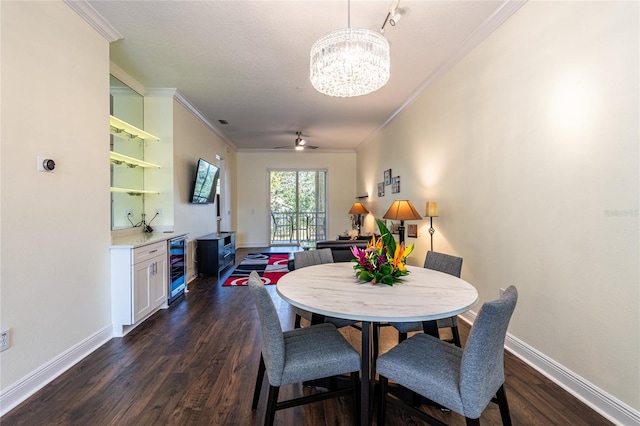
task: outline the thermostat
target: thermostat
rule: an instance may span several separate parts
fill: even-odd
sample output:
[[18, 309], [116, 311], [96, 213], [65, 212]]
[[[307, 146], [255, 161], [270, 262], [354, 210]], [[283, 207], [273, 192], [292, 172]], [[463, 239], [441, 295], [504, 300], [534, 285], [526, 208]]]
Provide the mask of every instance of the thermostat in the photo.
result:
[[55, 168], [55, 162], [53, 159], [47, 158], [43, 156], [38, 156], [37, 159], [37, 170], [43, 172], [53, 172]]

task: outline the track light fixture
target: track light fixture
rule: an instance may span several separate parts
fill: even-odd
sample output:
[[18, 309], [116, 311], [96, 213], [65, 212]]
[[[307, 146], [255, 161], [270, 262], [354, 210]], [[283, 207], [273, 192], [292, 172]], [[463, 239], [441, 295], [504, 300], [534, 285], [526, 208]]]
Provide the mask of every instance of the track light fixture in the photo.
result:
[[388, 13], [387, 14], [379, 32], [382, 34], [384, 34], [386, 24], [388, 23], [392, 26], [395, 26], [402, 17], [404, 10], [398, 7], [399, 5], [399, 0], [398, 1], [394, 1]]
[[399, 9], [395, 9], [395, 8], [391, 10], [390, 14], [389, 23], [391, 26], [395, 26], [402, 16]]

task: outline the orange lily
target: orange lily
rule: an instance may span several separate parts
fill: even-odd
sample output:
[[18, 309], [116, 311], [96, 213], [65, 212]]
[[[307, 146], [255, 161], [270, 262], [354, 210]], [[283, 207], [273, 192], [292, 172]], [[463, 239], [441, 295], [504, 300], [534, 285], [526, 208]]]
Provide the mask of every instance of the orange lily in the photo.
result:
[[368, 252], [372, 252], [377, 251], [383, 248], [383, 245], [382, 240], [380, 237], [377, 241], [374, 236], [373, 235], [371, 241], [367, 243], [366, 251]]
[[409, 254], [413, 251], [414, 246], [413, 244], [409, 245], [405, 250], [404, 243], [396, 245], [396, 249], [392, 263], [398, 270], [402, 271], [406, 271], [406, 267], [404, 261]]

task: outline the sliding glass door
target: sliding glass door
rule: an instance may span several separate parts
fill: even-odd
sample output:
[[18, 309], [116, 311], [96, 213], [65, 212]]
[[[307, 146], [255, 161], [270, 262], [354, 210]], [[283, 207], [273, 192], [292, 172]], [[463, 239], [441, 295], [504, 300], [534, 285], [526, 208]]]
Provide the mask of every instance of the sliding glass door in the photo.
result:
[[313, 246], [316, 241], [326, 239], [326, 171], [312, 170], [269, 170], [270, 190], [270, 245], [304, 245]]

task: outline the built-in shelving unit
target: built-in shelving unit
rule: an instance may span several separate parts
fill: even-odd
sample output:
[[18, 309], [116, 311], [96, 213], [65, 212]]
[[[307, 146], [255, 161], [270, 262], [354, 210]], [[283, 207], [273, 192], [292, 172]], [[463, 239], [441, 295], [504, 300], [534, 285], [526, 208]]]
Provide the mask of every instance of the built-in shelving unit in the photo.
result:
[[136, 138], [147, 141], [153, 141], [157, 142], [161, 139], [124, 121], [110, 115], [110, 133], [116, 136], [121, 137], [128, 139], [136, 139]]
[[124, 164], [130, 167], [155, 168], [160, 168], [160, 166], [149, 162], [114, 152], [110, 150], [110, 159], [112, 163], [117, 164]]
[[122, 193], [126, 193], [130, 195], [157, 195], [160, 193], [157, 191], [143, 190], [124, 188], [115, 187], [111, 187], [110, 190], [111, 192]]
[[[122, 120], [110, 115], [110, 133], [118, 137], [130, 140], [138, 139], [144, 141], [159, 142], [159, 138]], [[110, 151], [110, 162], [117, 165], [124, 165], [131, 168], [141, 167], [142, 168], [160, 168], [160, 166], [143, 160], [112, 151]], [[130, 188], [113, 187], [109, 188], [112, 193], [125, 193], [132, 196], [153, 195], [160, 194], [156, 191]]]

